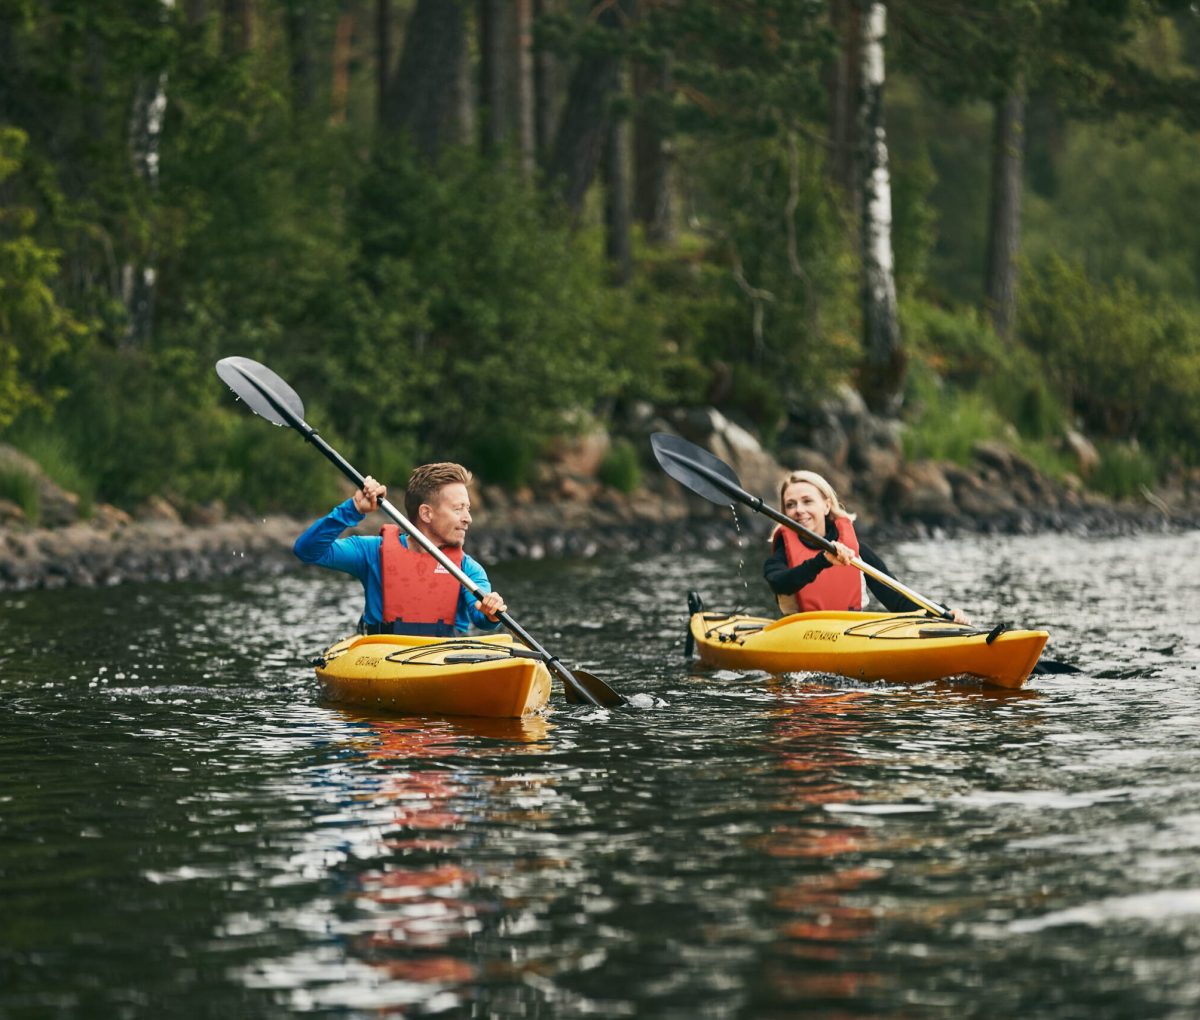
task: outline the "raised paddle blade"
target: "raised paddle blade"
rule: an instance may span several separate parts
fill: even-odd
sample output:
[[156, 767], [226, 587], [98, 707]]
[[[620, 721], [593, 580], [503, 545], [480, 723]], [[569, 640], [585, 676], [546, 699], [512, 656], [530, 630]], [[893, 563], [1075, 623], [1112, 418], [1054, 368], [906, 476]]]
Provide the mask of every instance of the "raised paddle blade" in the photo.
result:
[[295, 422], [286, 418], [280, 407], [286, 408], [295, 418], [302, 421], [304, 416], [304, 405], [297, 393], [280, 377], [264, 365], [244, 357], [232, 356], [219, 360], [216, 365], [217, 373], [236, 395], [241, 399], [258, 415], [277, 425], [295, 427]]
[[719, 475], [737, 489], [741, 488], [739, 478], [728, 465], [706, 450], [677, 436], [666, 433], [656, 433], [651, 436], [652, 449], [659, 464], [668, 475], [705, 499], [723, 506], [731, 505], [730, 494], [705, 476], [705, 472], [697, 467]]

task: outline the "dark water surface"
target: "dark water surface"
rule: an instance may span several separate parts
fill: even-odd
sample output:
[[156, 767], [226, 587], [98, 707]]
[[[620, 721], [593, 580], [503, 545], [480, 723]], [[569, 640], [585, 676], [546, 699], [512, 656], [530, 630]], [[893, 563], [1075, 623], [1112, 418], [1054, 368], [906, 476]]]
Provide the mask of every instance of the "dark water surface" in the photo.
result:
[[686, 589], [699, 588], [710, 606], [766, 610], [759, 550], [572, 563], [499, 564], [491, 571], [517, 619], [544, 643], [644, 704], [610, 713], [558, 705], [548, 717], [524, 722], [369, 718], [322, 703], [307, 659], [344, 631], [358, 608], [353, 583], [316, 570], [264, 581], [0, 595], [0, 1017], [204, 1017], [345, 1016], [769, 1018], [824, 1017], [1196, 1018], [1200, 1006], [1200, 533], [1105, 540], [1053, 536], [911, 543], [884, 550], [896, 575], [927, 595], [967, 607], [979, 622], [1009, 621], [1052, 631], [1048, 654], [1083, 666], [1082, 675], [1035, 677], [1027, 693], [1004, 696], [971, 686], [885, 687], [705, 671], [682, 661]]

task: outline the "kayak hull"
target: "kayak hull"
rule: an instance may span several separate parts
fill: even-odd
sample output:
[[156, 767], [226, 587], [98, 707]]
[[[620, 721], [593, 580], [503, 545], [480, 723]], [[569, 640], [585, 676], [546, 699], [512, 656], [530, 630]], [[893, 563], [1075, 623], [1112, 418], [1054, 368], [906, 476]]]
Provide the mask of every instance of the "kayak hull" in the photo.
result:
[[1002, 632], [989, 642], [987, 632], [920, 614], [902, 614], [835, 611], [794, 614], [775, 620], [736, 614], [697, 612], [690, 617], [690, 633], [700, 659], [710, 665], [737, 670], [756, 670], [776, 674], [804, 672], [827, 673], [863, 681], [910, 683], [969, 678], [1007, 689], [1019, 689], [1031, 673], [1049, 636], [1045, 631], [1014, 630]]
[[550, 697], [551, 679], [546, 665], [507, 635], [465, 638], [436, 638], [399, 635], [361, 635], [348, 638], [330, 647], [318, 661], [316, 672], [329, 701], [405, 715], [447, 715], [521, 719], [542, 710]]

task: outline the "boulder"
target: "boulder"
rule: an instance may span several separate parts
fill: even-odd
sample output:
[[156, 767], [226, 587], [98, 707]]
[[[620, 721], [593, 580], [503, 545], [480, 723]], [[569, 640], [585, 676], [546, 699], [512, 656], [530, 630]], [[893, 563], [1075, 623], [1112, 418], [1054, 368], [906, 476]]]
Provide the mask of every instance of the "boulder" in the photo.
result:
[[1087, 437], [1076, 430], [1068, 428], [1064, 434], [1062, 444], [1065, 451], [1073, 458], [1077, 474], [1083, 478], [1087, 478], [1099, 466], [1100, 460], [1099, 452]]
[[955, 503], [953, 490], [941, 465], [932, 461], [922, 460], [906, 464], [890, 481], [884, 494], [885, 504], [890, 514], [902, 518], [910, 518], [930, 522], [941, 522], [958, 516], [958, 509]]
[[157, 521], [175, 523], [179, 523], [181, 519], [177, 510], [165, 497], [156, 494], [147, 498], [137, 509], [135, 515], [136, 519], [143, 522], [150, 522]]

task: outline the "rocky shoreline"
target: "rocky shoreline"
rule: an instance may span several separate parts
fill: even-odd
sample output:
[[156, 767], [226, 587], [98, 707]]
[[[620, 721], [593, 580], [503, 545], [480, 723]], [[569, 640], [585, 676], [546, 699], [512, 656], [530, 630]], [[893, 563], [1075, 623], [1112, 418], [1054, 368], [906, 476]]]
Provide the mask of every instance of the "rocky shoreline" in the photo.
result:
[[[1165, 492], [1144, 492], [1138, 501], [1113, 504], [1088, 491], [1078, 478], [1052, 481], [1004, 443], [977, 443], [969, 465], [904, 459], [895, 423], [872, 418], [850, 390], [795, 432], [808, 442], [781, 443], [777, 460], [751, 434], [710, 407], [657, 416], [649, 409], [624, 427], [647, 452], [650, 432], [672, 431], [710, 450], [734, 469], [745, 488], [773, 504], [784, 469], [814, 469], [830, 479], [873, 543], [966, 533], [1029, 534], [1061, 532], [1104, 536], [1189, 528], [1200, 525], [1200, 478], [1186, 476]], [[42, 506], [49, 509], [39, 527], [28, 526], [14, 506], [0, 502], [0, 591], [197, 580], [239, 575], [270, 575], [301, 568], [290, 547], [309, 521], [284, 516], [230, 517], [220, 505], [180, 510], [157, 498], [131, 514], [103, 504], [81, 520], [76, 497], [57, 488], [31, 461], [21, 468], [38, 475]], [[513, 493], [482, 485], [472, 496], [477, 510], [468, 545], [473, 555], [487, 564], [511, 559], [586, 558], [604, 554], [717, 548], [768, 533], [769, 521], [740, 507], [737, 513], [705, 502], [666, 477], [652, 462], [642, 466], [642, 484], [631, 493], [617, 491], [599, 481], [611, 441], [607, 433], [595, 432], [563, 444], [540, 469], [533, 485]], [[16, 451], [0, 447], [0, 467], [22, 462]], [[1080, 471], [1086, 472], [1087, 448], [1079, 445]], [[361, 531], [371, 533], [383, 521], [367, 519]]]

